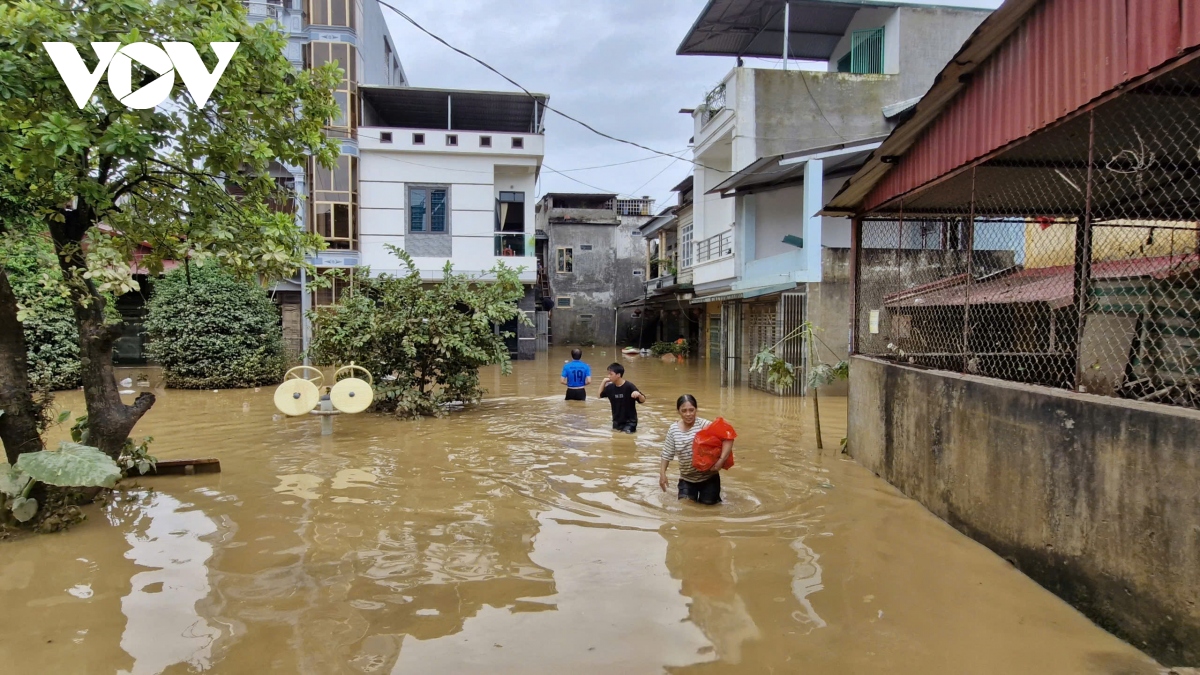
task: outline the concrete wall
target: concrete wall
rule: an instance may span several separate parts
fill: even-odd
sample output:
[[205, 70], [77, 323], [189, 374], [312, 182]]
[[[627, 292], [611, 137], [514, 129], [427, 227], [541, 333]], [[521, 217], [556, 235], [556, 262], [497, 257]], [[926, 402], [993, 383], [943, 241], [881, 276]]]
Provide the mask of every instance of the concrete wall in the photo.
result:
[[1169, 665], [1200, 665], [1200, 445], [1200, 411], [1119, 400], [937, 371], [924, 371], [857, 356], [852, 361], [849, 412], [850, 455], [958, 529], [981, 542], [1103, 626]]
[[856, 75], [844, 73], [790, 70], [740, 69], [754, 75], [756, 158], [795, 152], [852, 139], [865, 138], [889, 133], [892, 125], [883, 117], [882, 108], [899, 100], [899, 77], [891, 75]]
[[[374, 85], [399, 86], [405, 84], [403, 72], [399, 65], [399, 55], [391, 40], [382, 9], [376, 0], [367, 0], [356, 3], [358, 68], [361, 83]], [[391, 44], [392, 63], [385, 62], [385, 44]]]
[[800, 186], [756, 194], [745, 198], [756, 201], [754, 227], [754, 259], [761, 259], [798, 249], [782, 242], [786, 234], [803, 238], [803, 191]]
[[906, 7], [899, 9], [900, 63], [901, 82], [897, 102], [923, 96], [932, 84], [935, 78], [978, 26], [991, 13], [986, 10]]
[[[849, 268], [850, 248], [827, 248], [822, 250], [822, 283], [807, 283], [807, 319], [815, 325], [817, 334], [824, 343], [818, 349], [821, 360], [831, 364], [847, 358], [849, 354], [850, 306], [851, 293]], [[825, 395], [844, 396], [848, 389], [848, 382], [837, 382], [820, 388], [820, 393]]]
[[[556, 345], [590, 343], [613, 346], [614, 340], [627, 342], [634, 331], [631, 312], [614, 313], [619, 304], [642, 297], [644, 292], [643, 280], [647, 262], [646, 247], [641, 237], [633, 237], [633, 232], [649, 218], [643, 217], [618, 216], [619, 225], [558, 223], [549, 221], [542, 213], [537, 227], [546, 231], [549, 239], [547, 265], [552, 295], [571, 297], [571, 308], [555, 307], [551, 314], [552, 334]], [[559, 247], [571, 247], [573, 251], [573, 272], [560, 274], [555, 270], [555, 250]], [[635, 270], [644, 271], [642, 276], [634, 275]]]

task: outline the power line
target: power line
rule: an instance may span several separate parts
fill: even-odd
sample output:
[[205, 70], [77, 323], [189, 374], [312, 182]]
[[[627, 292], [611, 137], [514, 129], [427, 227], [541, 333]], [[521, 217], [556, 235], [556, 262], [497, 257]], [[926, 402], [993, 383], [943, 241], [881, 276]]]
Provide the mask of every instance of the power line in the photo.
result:
[[668, 164], [661, 170], [637, 188], [632, 191], [631, 195], [636, 197], [637, 193], [643, 188], [661, 175], [677, 162], [681, 158], [676, 158], [675, 160]]
[[542, 168], [552, 173], [558, 174], [570, 180], [595, 190], [608, 194], [620, 194], [620, 193], [602, 188], [577, 179], [562, 172], [552, 168], [543, 162]]
[[[585, 167], [571, 169], [559, 170], [558, 173], [564, 173], [584, 171], [619, 166], [653, 160], [661, 158], [656, 154], [655, 156], [615, 163], [610, 164]], [[671, 156], [677, 156], [675, 153], [685, 152], [689, 148], [685, 148], [674, 152]], [[676, 157], [679, 159], [686, 159], [686, 157]]]
[[[380, 5], [391, 10], [416, 28], [450, 49], [474, 61], [502, 78], [536, 101], [537, 97], [533, 93], [516, 81], [481, 59], [451, 44], [441, 37], [425, 28], [404, 12], [396, 7], [382, 0], [377, 0]], [[678, 158], [674, 155], [636, 142], [620, 138], [601, 131], [587, 123], [563, 112], [551, 106], [546, 102], [542, 102], [543, 108], [552, 112], [583, 127], [595, 134], [613, 141], [646, 150], [660, 156]], [[688, 160], [693, 164], [709, 170], [720, 171], [720, 169], [706, 166], [694, 160]]]

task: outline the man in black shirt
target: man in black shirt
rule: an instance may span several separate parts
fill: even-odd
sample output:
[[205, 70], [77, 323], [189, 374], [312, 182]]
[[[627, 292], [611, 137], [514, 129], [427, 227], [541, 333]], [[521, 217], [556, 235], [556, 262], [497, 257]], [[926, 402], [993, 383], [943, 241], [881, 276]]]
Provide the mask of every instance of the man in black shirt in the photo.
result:
[[607, 370], [607, 380], [602, 384], [599, 398], [609, 398], [612, 411], [613, 423], [613, 429], [627, 433], [636, 433], [637, 419], [636, 403], [643, 403], [647, 400], [634, 384], [624, 379], [624, 367], [618, 363], [612, 363]]

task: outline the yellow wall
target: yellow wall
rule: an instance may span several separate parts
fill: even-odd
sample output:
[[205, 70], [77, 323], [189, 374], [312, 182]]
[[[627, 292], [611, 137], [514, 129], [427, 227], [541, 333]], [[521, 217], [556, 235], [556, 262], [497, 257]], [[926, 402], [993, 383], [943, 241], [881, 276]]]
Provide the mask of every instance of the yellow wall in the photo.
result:
[[[1093, 248], [1095, 261], [1161, 256], [1191, 253], [1197, 250], [1198, 238], [1195, 232], [1177, 229], [1161, 229], [1165, 227], [1175, 228], [1196, 227], [1195, 223], [1172, 221], [1117, 221], [1137, 226], [1096, 226], [1093, 231]], [[1057, 222], [1044, 229], [1036, 221], [1028, 221], [1026, 225], [1025, 242], [1025, 268], [1038, 268], [1074, 265], [1075, 224], [1070, 222]], [[1153, 240], [1147, 242], [1152, 232]], [[1160, 226], [1152, 230], [1153, 225]]]

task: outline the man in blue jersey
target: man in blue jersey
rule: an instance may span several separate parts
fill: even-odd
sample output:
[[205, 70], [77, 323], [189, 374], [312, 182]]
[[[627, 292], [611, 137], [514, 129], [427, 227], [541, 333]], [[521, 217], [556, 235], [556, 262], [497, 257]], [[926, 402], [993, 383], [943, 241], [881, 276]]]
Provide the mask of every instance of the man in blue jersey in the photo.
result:
[[581, 401], [586, 400], [586, 386], [591, 384], [591, 371], [590, 366], [582, 361], [582, 351], [574, 348], [571, 353], [572, 359], [564, 365], [561, 375], [561, 383], [567, 387], [565, 400], [574, 400]]

